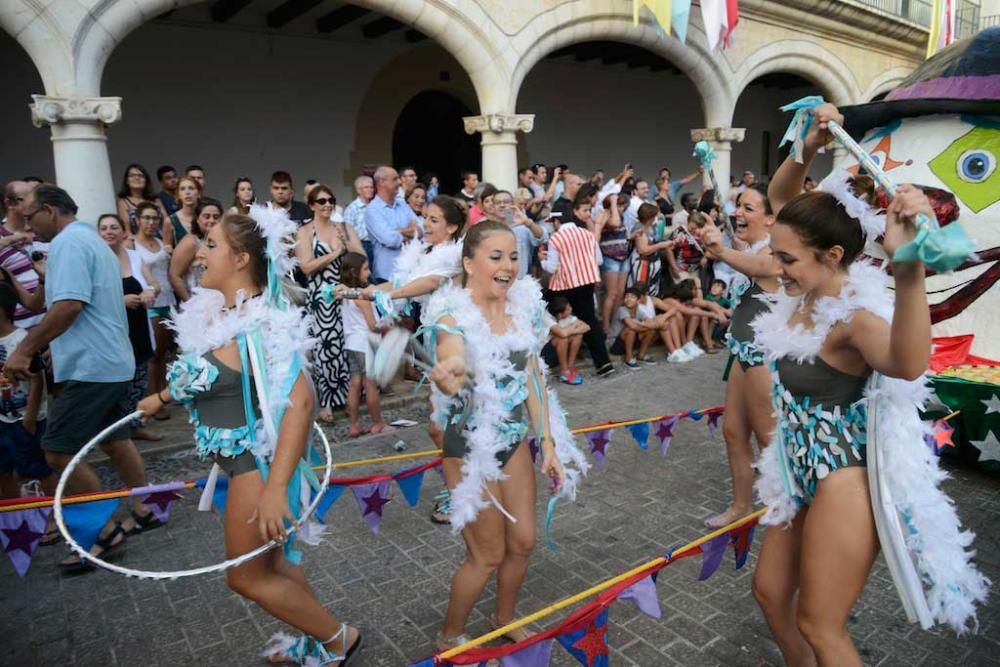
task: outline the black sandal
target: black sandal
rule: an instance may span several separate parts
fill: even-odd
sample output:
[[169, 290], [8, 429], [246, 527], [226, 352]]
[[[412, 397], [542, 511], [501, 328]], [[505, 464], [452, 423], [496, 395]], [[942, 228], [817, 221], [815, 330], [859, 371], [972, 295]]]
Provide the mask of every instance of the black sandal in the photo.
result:
[[[104, 560], [109, 560], [120, 555], [126, 541], [127, 534], [120, 522], [116, 522], [113, 530], [106, 537], [98, 537], [94, 544], [102, 550], [94, 555]], [[77, 554], [77, 560], [70, 562], [63, 562], [58, 565], [65, 574], [73, 574], [87, 572], [93, 570], [95, 566], [90, 562]], [[121, 534], [121, 539], [115, 543], [115, 539]]]
[[133, 510], [131, 515], [136, 524], [133, 528], [125, 532], [126, 536], [131, 536], [150, 531], [166, 525], [156, 517], [151, 511], [144, 515], [140, 515]]
[[46, 531], [39, 542], [39, 547], [50, 546], [58, 543], [62, 541], [62, 536], [57, 528], [53, 528]]

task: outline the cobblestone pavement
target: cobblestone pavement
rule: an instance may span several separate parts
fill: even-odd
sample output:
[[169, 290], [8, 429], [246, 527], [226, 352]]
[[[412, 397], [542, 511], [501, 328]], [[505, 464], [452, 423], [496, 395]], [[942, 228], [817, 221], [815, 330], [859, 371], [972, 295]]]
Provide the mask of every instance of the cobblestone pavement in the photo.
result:
[[[228, 591], [221, 574], [162, 583], [130, 580], [103, 571], [65, 579], [55, 569], [62, 547], [42, 548], [25, 578], [18, 579], [8, 564], [0, 564], [0, 665], [259, 665], [258, 651], [281, 625]], [[653, 450], [643, 452], [621, 431], [614, 437], [604, 470], [594, 470], [582, 486], [577, 503], [559, 505], [554, 526], [557, 554], [539, 546], [534, 555], [519, 609], [527, 614], [704, 534], [703, 519], [727, 506], [728, 474], [721, 436], [711, 436], [703, 422], [682, 422], [666, 459]], [[305, 568], [321, 602], [341, 617], [364, 628], [368, 645], [356, 665], [397, 667], [427, 655], [443, 615], [450, 578], [464, 553], [460, 540], [426, 520], [441, 479], [429, 473], [418, 508], [410, 510], [396, 488], [378, 537], [367, 530], [350, 495], [342, 497], [327, 516], [332, 533], [324, 545], [306, 550]], [[659, 622], [639, 613], [631, 605], [616, 603], [610, 613], [611, 664], [644, 666], [779, 665], [780, 657], [750, 593], [750, 582], [761, 531], [747, 567], [734, 572], [730, 561], [708, 582], [697, 583], [698, 558], [678, 562], [662, 571], [657, 587], [665, 615]], [[867, 664], [887, 666], [1000, 665], [1000, 608], [995, 594], [980, 614], [980, 634], [962, 640], [942, 631], [927, 632], [906, 623], [887, 571], [880, 560], [849, 624]], [[622, 365], [614, 376], [559, 390], [573, 426], [607, 420], [645, 416], [719, 404], [723, 397], [720, 354], [677, 367], [663, 363], [631, 372]], [[122, 563], [145, 569], [179, 569], [222, 559], [222, 527], [218, 514], [197, 512], [194, 492], [174, 508], [169, 527], [130, 540]], [[997, 478], [957, 468], [947, 485], [967, 526], [978, 532], [978, 564], [993, 581], [1000, 580], [1000, 497]], [[431, 448], [423, 427], [415, 427], [375, 438], [336, 444], [337, 461], [394, 453], [391, 445], [402, 437], [412, 450]], [[151, 482], [203, 476], [206, 469], [185, 453], [148, 455]], [[490, 587], [474, 613], [468, 629], [472, 636], [487, 631], [493, 593]], [[552, 665], [575, 664], [558, 645], [554, 648]], [[399, 415], [421, 413], [424, 401], [398, 407]], [[180, 433], [182, 420], [177, 414], [168, 427]]]

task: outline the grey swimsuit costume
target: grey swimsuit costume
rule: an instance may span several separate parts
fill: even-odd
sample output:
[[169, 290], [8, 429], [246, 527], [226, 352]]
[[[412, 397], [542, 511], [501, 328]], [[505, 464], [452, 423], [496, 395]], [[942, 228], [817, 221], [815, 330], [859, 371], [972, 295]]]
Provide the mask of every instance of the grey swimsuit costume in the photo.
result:
[[[460, 432], [457, 422], [462, 412], [461, 408], [455, 408], [448, 414], [448, 423], [444, 431], [443, 458], [463, 458], [468, 451], [464, 436]], [[515, 428], [523, 424], [525, 433], [527, 422], [524, 403], [514, 407], [510, 414], [510, 418], [507, 424]], [[526, 351], [515, 351], [510, 354], [509, 360], [518, 372], [524, 371], [527, 365], [528, 357]], [[495, 455], [502, 469], [516, 451], [523, 438], [520, 438], [506, 449]]]
[[[211, 427], [232, 429], [246, 425], [247, 421], [244, 406], [242, 380], [242, 372], [234, 370], [219, 360], [214, 353], [210, 352], [205, 355], [206, 359], [218, 369], [218, 375], [208, 392], [195, 394], [194, 401], [201, 423]], [[233, 457], [212, 454], [213, 461], [219, 465], [228, 476], [232, 477], [257, 470], [255, 459], [250, 450]], [[255, 384], [250, 382], [251, 395], [250, 399], [258, 419], [260, 415]]]
[[771, 365], [773, 378], [772, 399], [777, 415], [788, 466], [809, 503], [814, 498], [817, 482], [835, 470], [866, 465], [867, 408], [862, 400], [868, 378], [847, 374], [832, 367], [817, 356], [814, 361], [801, 364], [784, 357]]
[[762, 312], [769, 308], [766, 303], [755, 297], [766, 292], [755, 282], [739, 298], [739, 302], [733, 311], [726, 339], [726, 344], [744, 371], [750, 368], [764, 365], [764, 356], [756, 347], [754, 343], [754, 332], [750, 323]]

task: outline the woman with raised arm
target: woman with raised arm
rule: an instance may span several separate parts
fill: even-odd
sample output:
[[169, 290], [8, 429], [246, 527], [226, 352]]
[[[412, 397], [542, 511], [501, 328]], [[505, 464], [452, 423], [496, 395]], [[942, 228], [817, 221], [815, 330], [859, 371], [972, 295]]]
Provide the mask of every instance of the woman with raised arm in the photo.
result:
[[[209, 230], [197, 256], [204, 268], [200, 288], [196, 288], [173, 322], [181, 355], [170, 365], [168, 389], [143, 399], [138, 408], [148, 415], [155, 414], [165, 403], [176, 399], [190, 409], [198, 455], [215, 463], [229, 478], [225, 520], [225, 542], [227, 558], [239, 557], [274, 539], [283, 544], [283, 550], [270, 552], [226, 571], [229, 587], [304, 634], [297, 638], [278, 633], [264, 652], [271, 662], [310, 665], [348, 665], [363, 643], [359, 631], [339, 621], [319, 603], [300, 564], [301, 554], [295, 547], [298, 539], [311, 544], [319, 543], [321, 527], [303, 513], [320, 485], [310, 465], [307, 446], [317, 405], [307, 362], [311, 345], [308, 316], [286, 296], [281, 282], [295, 267], [292, 245], [296, 226], [282, 209], [252, 208], [253, 217], [230, 213]], [[292, 521], [298, 526], [294, 533], [287, 532]]]
[[[525, 442], [530, 433], [535, 435], [540, 447], [542, 473], [550, 478], [550, 490], [572, 498], [580, 475], [589, 465], [573, 441], [554, 393], [545, 388], [545, 366], [540, 356], [551, 323], [537, 283], [531, 278], [517, 279], [518, 259], [514, 234], [506, 224], [486, 220], [469, 229], [462, 243], [463, 284], [440, 287], [429, 300], [425, 326], [436, 361], [431, 374], [434, 411], [432, 417], [444, 431], [444, 477], [452, 493], [452, 530], [461, 532], [467, 547], [466, 559], [454, 576], [444, 623], [436, 644], [441, 651], [465, 643], [465, 622], [494, 572], [497, 576], [496, 609], [490, 620], [495, 629], [514, 620], [516, 601], [535, 542], [536, 482], [531, 453]], [[530, 634], [522, 628], [506, 635], [515, 642], [526, 638]]]
[[[772, 405], [778, 419], [773, 442], [761, 455], [758, 494], [769, 510], [761, 522], [771, 526], [764, 538], [752, 587], [787, 664], [859, 667], [863, 664], [846, 627], [853, 606], [861, 593], [880, 547], [879, 538], [899, 528], [900, 540], [882, 544], [908, 613], [925, 623], [946, 622], [960, 634], [975, 624], [975, 603], [985, 600], [988, 583], [971, 564], [971, 534], [962, 532], [952, 503], [937, 486], [943, 476], [924, 440], [931, 431], [918, 412], [927, 395], [924, 376], [931, 350], [931, 325], [921, 262], [893, 264], [895, 304], [885, 271], [859, 259], [867, 240], [879, 238], [889, 257], [916, 237], [915, 218], [935, 215], [924, 193], [910, 185], [899, 185], [885, 217], [874, 215], [868, 203], [875, 199], [872, 179], [836, 171], [815, 191], [785, 199], [785, 193], [800, 192], [807, 169], [817, 150], [830, 140], [825, 124], [840, 117], [835, 106], [818, 107], [800, 157], [790, 156], [771, 181], [772, 201], [780, 203], [770, 240], [782, 287], [768, 309], [753, 321], [757, 345], [767, 359], [772, 383]], [[868, 480], [878, 485], [881, 501], [874, 509]], [[868, 461], [877, 459], [878, 467], [867, 471]]]

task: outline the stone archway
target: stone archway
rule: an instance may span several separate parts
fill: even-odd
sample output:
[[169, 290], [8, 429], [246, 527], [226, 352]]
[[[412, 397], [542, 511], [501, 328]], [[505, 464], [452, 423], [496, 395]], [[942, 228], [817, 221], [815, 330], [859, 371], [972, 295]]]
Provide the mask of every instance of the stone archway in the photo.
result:
[[898, 67], [887, 71], [874, 78], [869, 84], [859, 100], [860, 103], [875, 101], [882, 98], [889, 92], [896, 87], [913, 71], [912, 68]]

